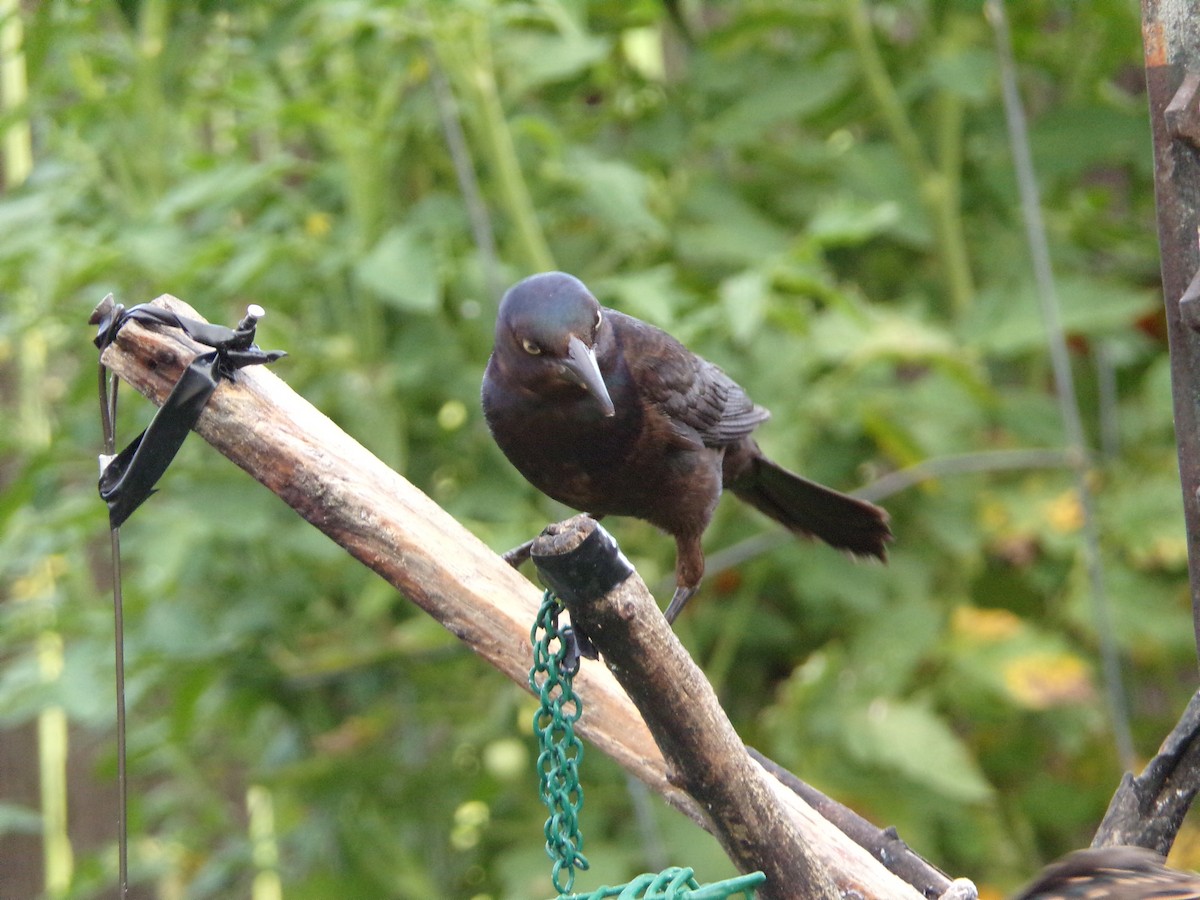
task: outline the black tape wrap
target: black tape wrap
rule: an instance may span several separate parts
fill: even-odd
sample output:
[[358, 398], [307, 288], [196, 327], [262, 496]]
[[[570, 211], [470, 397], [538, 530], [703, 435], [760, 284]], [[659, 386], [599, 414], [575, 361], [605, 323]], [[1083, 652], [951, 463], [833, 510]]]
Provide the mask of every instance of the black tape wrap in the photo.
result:
[[[575, 548], [543, 556], [547, 534], [553, 541], [555, 525], [543, 533], [543, 537], [534, 543], [531, 555], [544, 583], [568, 604], [589, 602], [605, 595], [631, 575], [635, 570], [621, 552], [615, 540], [597, 521], [588, 519], [575, 528], [586, 528], [591, 523], [591, 530]], [[578, 517], [569, 522], [578, 523], [583, 517]], [[568, 532], [565, 536], [569, 539], [574, 536]]]
[[[253, 343], [257, 320], [264, 314], [261, 308], [252, 306], [243, 320], [232, 328], [186, 318], [170, 310], [145, 304], [127, 310], [115, 303], [96, 320], [98, 332], [94, 342], [101, 351], [114, 341], [122, 326], [132, 320], [148, 326], [177, 327], [198, 342], [213, 349], [197, 355], [184, 370], [169, 397], [154, 417], [149, 427], [118, 454], [103, 458], [98, 490], [109, 509], [110, 528], [117, 529], [154, 491], [154, 486], [165, 472], [220, 381], [233, 379], [236, 371], [246, 366], [271, 363], [287, 355], [281, 351], [263, 351]], [[112, 415], [115, 410], [115, 391], [109, 398], [103, 364], [101, 374], [102, 409], [109, 409], [104, 417], [106, 444], [111, 443]]]

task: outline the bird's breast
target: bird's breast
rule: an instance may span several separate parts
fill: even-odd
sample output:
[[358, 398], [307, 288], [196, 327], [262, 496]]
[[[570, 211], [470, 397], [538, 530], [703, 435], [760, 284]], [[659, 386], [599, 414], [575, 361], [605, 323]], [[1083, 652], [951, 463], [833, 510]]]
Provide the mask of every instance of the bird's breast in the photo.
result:
[[665, 409], [643, 397], [620, 354], [604, 354], [599, 364], [616, 412], [607, 418], [593, 398], [581, 391], [573, 397], [558, 393], [551, 397], [508, 382], [490, 369], [483, 390], [484, 413], [497, 445], [524, 478], [548, 496], [571, 507], [596, 514], [636, 516], [670, 530], [680, 516], [691, 515], [695, 505], [705, 522], [720, 493], [721, 451], [706, 447], [694, 430], [673, 419]]

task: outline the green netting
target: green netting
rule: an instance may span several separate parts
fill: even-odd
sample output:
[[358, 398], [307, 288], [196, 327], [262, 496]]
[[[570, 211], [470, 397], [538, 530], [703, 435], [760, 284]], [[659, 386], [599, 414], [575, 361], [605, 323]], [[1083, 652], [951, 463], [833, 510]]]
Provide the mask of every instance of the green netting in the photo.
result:
[[747, 900], [754, 897], [754, 888], [765, 881], [765, 874], [757, 872], [706, 885], [697, 884], [691, 868], [671, 867], [659, 873], [644, 874], [623, 885], [599, 888], [590, 894], [572, 894], [576, 872], [588, 870], [578, 819], [584, 798], [578, 775], [584, 747], [573, 729], [582, 714], [582, 704], [571, 688], [579, 657], [572, 636], [557, 624], [563, 608], [551, 591], [547, 589], [531, 635], [535, 659], [529, 675], [529, 684], [541, 702], [532, 724], [540, 746], [537, 762], [540, 793], [549, 813], [544, 829], [547, 853], [552, 861], [551, 880], [560, 900], [600, 900], [607, 897], [622, 900], [720, 900], [740, 894]]

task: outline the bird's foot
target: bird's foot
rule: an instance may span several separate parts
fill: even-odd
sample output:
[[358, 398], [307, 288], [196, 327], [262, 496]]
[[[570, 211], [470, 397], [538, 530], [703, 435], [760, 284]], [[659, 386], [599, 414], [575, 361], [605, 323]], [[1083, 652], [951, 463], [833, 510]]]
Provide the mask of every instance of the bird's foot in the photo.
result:
[[[518, 568], [530, 559], [532, 547], [537, 538], [533, 538], [501, 554], [502, 559], [514, 568]], [[598, 514], [587, 513], [590, 517], [599, 522], [603, 518], [603, 514]]]
[[502, 554], [502, 559], [514, 568], [518, 568], [527, 561], [529, 560], [534, 539], [532, 539], [511, 549]]
[[681, 586], [677, 586], [671, 601], [665, 612], [665, 616], [669, 624], [673, 623], [686, 604], [698, 590], [698, 586], [689, 587]]
[[599, 659], [599, 651], [589, 638], [574, 626], [567, 626], [560, 631], [560, 636], [564, 643], [566, 650], [562, 664], [565, 672], [572, 675], [578, 672], [581, 658], [595, 660]]

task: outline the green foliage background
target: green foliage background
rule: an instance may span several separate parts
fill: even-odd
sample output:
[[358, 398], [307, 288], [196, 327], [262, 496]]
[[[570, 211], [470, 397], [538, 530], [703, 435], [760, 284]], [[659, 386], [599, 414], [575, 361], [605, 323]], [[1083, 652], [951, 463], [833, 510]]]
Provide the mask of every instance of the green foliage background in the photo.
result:
[[[127, 305], [172, 292], [215, 321], [235, 322], [250, 301], [267, 307], [259, 344], [290, 352], [276, 372], [500, 551], [566, 513], [522, 483], [490, 442], [476, 402], [498, 287], [550, 266], [579, 274], [604, 302], [663, 326], [725, 368], [776, 414], [761, 442], [777, 460], [844, 489], [919, 462], [960, 454], [1064, 446], [1017, 199], [990, 28], [974, 0], [787, 0], [681, 4], [695, 43], [651, 0], [208, 2], [46, 0], [24, 11], [30, 100], [0, 122], [32, 121], [35, 165], [30, 179], [0, 196], [0, 725], [16, 726], [59, 704], [79, 728], [111, 736], [113, 702], [105, 518], [94, 489], [99, 437], [88, 313], [108, 290]], [[250, 896], [265, 865], [246, 823], [246, 789], [262, 788], [273, 804], [277, 868], [286, 897], [525, 897], [549, 895], [528, 725], [532, 702], [197, 439], [187, 445], [156, 497], [124, 528], [134, 875], [158, 897]], [[898, 538], [890, 566], [854, 565], [823, 547], [780, 541], [709, 580], [678, 629], [749, 742], [902, 837], [947, 870], [1005, 890], [1053, 856], [1087, 842], [1119, 778], [1071, 472], [1047, 467], [938, 477], [887, 498]], [[1015, 45], [1081, 406], [1093, 448], [1104, 561], [1138, 753], [1152, 754], [1194, 689], [1195, 669], [1154, 230], [1152, 170], [1136, 4], [1122, 0], [1011, 5]], [[691, 865], [708, 881], [730, 871], [715, 844], [677, 816], [631, 791], [617, 768], [594, 751], [586, 760], [585, 845], [599, 885], [669, 862]], [[445, 138], [439, 77], [457, 108], [496, 247], [478, 241]], [[640, 522], [616, 522], [612, 531], [652, 585], [670, 575], [672, 543]], [[710, 554], [771, 531], [764, 519], [726, 503], [706, 538]], [[68, 896], [91, 897], [114, 880], [113, 845], [78, 856]], [[45, 679], [36, 661], [50, 634], [63, 641], [62, 675]], [[31, 828], [35, 811], [3, 803], [0, 829]], [[131, 437], [150, 411], [127, 395], [121, 431]], [[94, 775], [112, 779], [111, 751]]]

